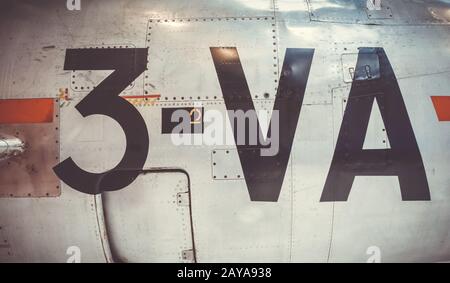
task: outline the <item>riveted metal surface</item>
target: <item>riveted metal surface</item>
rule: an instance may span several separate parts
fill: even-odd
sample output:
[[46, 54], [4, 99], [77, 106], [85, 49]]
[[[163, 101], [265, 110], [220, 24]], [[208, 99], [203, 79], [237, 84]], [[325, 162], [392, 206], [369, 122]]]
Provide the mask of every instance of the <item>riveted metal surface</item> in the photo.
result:
[[0, 125], [0, 132], [9, 135], [14, 136], [25, 142], [26, 147], [24, 153], [15, 157], [9, 159], [5, 162], [0, 164], [0, 197], [6, 198], [21, 197], [55, 197], [59, 196], [61, 192], [59, 180], [51, 168], [59, 162], [59, 129], [60, 125], [59, 114], [59, 103], [57, 99], [54, 99], [54, 109], [52, 122], [48, 123], [28, 124], [4, 124]]
[[[307, 261], [332, 262], [367, 261], [367, 247], [376, 246], [381, 249], [383, 261], [441, 261], [449, 259], [450, 241], [448, 232], [449, 214], [449, 123], [438, 121], [430, 96], [448, 96], [450, 87], [448, 1], [386, 0], [380, 11], [369, 11], [364, 8], [365, 1], [297, 0], [165, 0], [82, 1], [81, 11], [65, 10], [65, 1], [53, 0], [34, 2], [23, 0], [3, 0], [0, 21], [0, 36], [2, 44], [0, 76], [0, 97], [5, 98], [53, 97], [61, 94], [61, 154], [63, 158], [72, 157], [81, 168], [93, 172], [103, 172], [114, 167], [123, 155], [126, 144], [122, 130], [114, 120], [104, 116], [82, 117], [75, 107], [89, 92], [71, 90], [71, 72], [63, 70], [66, 49], [122, 43], [150, 48], [147, 76], [138, 77], [133, 88], [122, 92], [145, 119], [150, 137], [150, 148], [146, 168], [175, 166], [189, 172], [192, 191], [192, 215], [196, 258], [201, 262], [268, 262]], [[237, 48], [256, 109], [272, 110], [282, 62], [287, 48], [314, 48], [315, 52], [287, 171], [278, 203], [251, 202], [245, 180], [213, 180], [211, 151], [215, 149], [236, 150], [235, 145], [173, 145], [170, 135], [161, 135], [161, 107], [194, 107], [199, 100], [206, 112], [213, 110], [221, 112], [226, 135], [231, 133], [220, 86], [208, 48], [222, 45]], [[353, 79], [349, 69], [356, 66], [356, 55], [359, 47], [384, 47], [391, 62], [405, 102], [423, 159], [432, 195], [432, 202], [402, 202], [397, 177], [381, 176], [375, 177], [357, 176], [347, 203], [323, 203], [319, 201], [329, 169]], [[75, 245], [81, 248], [83, 262], [108, 260], [108, 247], [104, 244], [108, 229], [102, 229], [100, 213], [94, 197], [82, 194], [62, 183], [62, 195], [57, 198], [0, 198], [0, 239], [8, 242], [0, 245], [0, 261], [67, 261], [67, 247]], [[165, 196], [173, 180], [161, 180], [165, 182], [151, 188], [150, 206], [128, 194], [125, 200], [136, 200], [123, 207], [117, 199], [114, 204], [122, 210], [110, 212], [134, 217], [117, 217], [114, 223], [138, 232], [131, 236], [114, 227], [115, 242], [129, 244], [132, 248], [123, 252], [131, 262], [140, 257], [146, 259], [133, 242], [136, 234], [145, 250], [150, 250], [148, 239], [141, 235], [151, 224], [137, 229], [146, 221], [160, 224], [167, 211], [155, 210], [153, 204]], [[380, 121], [373, 107], [366, 148], [379, 147], [383, 137]], [[166, 243], [154, 254], [170, 252], [175, 261], [183, 261], [183, 253], [193, 247], [173, 247]], [[138, 181], [130, 187], [143, 197], [149, 183]], [[242, 167], [237, 156], [226, 170], [231, 172]], [[149, 231], [151, 236], [162, 237], [161, 233], [172, 226]], [[90, 84], [88, 79], [79, 82], [92, 88], [105, 72]], [[175, 203], [183, 190], [170, 196]], [[172, 203], [171, 207], [186, 208]], [[151, 103], [144, 99], [151, 95]]]
[[221, 149], [217, 149], [212, 151], [212, 178], [215, 180], [226, 180], [241, 179], [244, 177], [241, 166], [235, 166], [234, 161], [239, 157], [236, 149], [226, 149], [228, 150]]
[[[81, 71], [77, 70], [72, 72], [70, 82], [71, 90], [75, 92], [89, 92], [93, 89], [109, 75], [110, 75], [112, 71]], [[129, 44], [115, 44], [113, 45], [109, 44], [95, 45], [79, 47], [79, 48], [96, 49], [103, 49], [126, 48], [136, 48], [135, 45], [127, 43]], [[123, 94], [127, 94], [134, 86], [136, 82], [132, 82], [124, 91]]]
[[427, 1], [421, 0], [417, 1], [405, 0], [385, 0], [381, 1], [381, 8], [378, 10], [371, 10], [367, 8], [366, 1], [356, 0], [345, 1], [323, 0], [307, 0], [310, 16], [312, 21], [325, 22], [363, 24], [390, 25], [446, 25], [450, 24], [450, 15], [448, 12], [450, 8], [450, 2], [443, 0], [433, 0]]
[[[125, 190], [113, 193], [104, 193], [103, 198], [103, 205], [109, 238], [114, 258], [117, 262], [195, 262], [194, 254], [190, 256], [182, 256], [182, 251], [194, 249], [191, 226], [189, 197], [184, 194], [189, 191], [188, 176], [182, 173], [155, 172], [142, 173], [135, 183]], [[160, 185], [164, 184], [164, 188]]]
[[[145, 93], [161, 93], [160, 101], [191, 101], [216, 100], [222, 101], [222, 95], [215, 92], [215, 81], [204, 80], [206, 74], [215, 72], [210, 53], [209, 48], [214, 46], [237, 47], [239, 53], [245, 55], [247, 79], [253, 83], [252, 95], [254, 99], [265, 99], [265, 97], [275, 97], [278, 77], [278, 64], [276, 50], [276, 39], [275, 17], [263, 16], [259, 17], [202, 18], [174, 19], [153, 19], [148, 22], [147, 45], [149, 49], [149, 60], [144, 82]], [[247, 37], [248, 32], [253, 33], [251, 38]]]

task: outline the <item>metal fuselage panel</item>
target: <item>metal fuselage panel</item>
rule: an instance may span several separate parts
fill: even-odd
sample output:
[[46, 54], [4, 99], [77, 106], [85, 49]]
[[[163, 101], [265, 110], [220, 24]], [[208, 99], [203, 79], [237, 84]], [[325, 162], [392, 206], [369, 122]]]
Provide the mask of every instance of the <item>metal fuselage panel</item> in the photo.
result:
[[[100, 115], [83, 117], [75, 107], [112, 71], [68, 70], [64, 68], [67, 49], [148, 48], [148, 61], [145, 71], [120, 94], [136, 107], [145, 122], [149, 139], [149, 150], [143, 169], [156, 171], [151, 177], [142, 175], [123, 192], [108, 192], [104, 204], [100, 195], [94, 196], [78, 192], [62, 181], [60, 197], [0, 198], [0, 261], [66, 261], [68, 247], [79, 246], [84, 262], [112, 261], [124, 254], [130, 259], [157, 261], [154, 255], [162, 255], [161, 260], [212, 262], [367, 262], [372, 247], [379, 248], [383, 262], [412, 261], [445, 261], [450, 259], [450, 219], [449, 164], [450, 124], [438, 121], [431, 96], [450, 96], [450, 4], [446, 1], [385, 1], [387, 9], [371, 15], [359, 1], [292, 0], [180, 1], [81, 1], [81, 10], [67, 11], [64, 1], [42, 1], [38, 5], [25, 1], [1, 1], [0, 34], [0, 99], [59, 98], [59, 128], [60, 160], [71, 157], [78, 166], [91, 173], [101, 173], [115, 167], [122, 159], [127, 144], [124, 132], [116, 120]], [[162, 134], [162, 109], [199, 107], [222, 114], [224, 136], [234, 138], [226, 113], [230, 103], [224, 100], [224, 89], [212, 51], [213, 47], [231, 47], [237, 51], [254, 109], [271, 113], [282, 84], [280, 79], [289, 49], [314, 50], [300, 111], [277, 201], [252, 201], [239, 148], [234, 145], [175, 145], [170, 134]], [[421, 157], [431, 200], [404, 201], [398, 177], [392, 174], [363, 174], [355, 177], [347, 201], [321, 201], [348, 107], [360, 48], [383, 48], [395, 75]], [[389, 138], [380, 103], [373, 103], [363, 149], [389, 149], [395, 146]], [[144, 245], [153, 256], [140, 255], [135, 243], [146, 240], [146, 232], [155, 243]], [[152, 230], [152, 220], [170, 235], [182, 235], [182, 239], [165, 237]], [[183, 199], [188, 185], [190, 210], [171, 202]], [[178, 172], [171, 181], [163, 171], [168, 168], [186, 173], [188, 180]], [[271, 173], [260, 166], [263, 174], [276, 175], [277, 166]], [[141, 99], [143, 95], [155, 96], [151, 102]], [[117, 247], [115, 243], [130, 243], [130, 247]], [[178, 221], [170, 222], [171, 217], [179, 217]]]

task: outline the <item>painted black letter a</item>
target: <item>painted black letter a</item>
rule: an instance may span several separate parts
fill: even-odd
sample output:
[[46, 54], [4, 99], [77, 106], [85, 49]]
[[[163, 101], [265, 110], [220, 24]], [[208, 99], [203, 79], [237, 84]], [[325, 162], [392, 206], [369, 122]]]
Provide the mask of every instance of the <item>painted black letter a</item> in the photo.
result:
[[[383, 48], [360, 48], [357, 65], [354, 74], [354, 78], [337, 143], [331, 166], [321, 198], [321, 202], [347, 201], [350, 193], [355, 176], [398, 176], [403, 201], [425, 201], [430, 200], [430, 194], [424, 166], [420, 152], [395, 74]], [[378, 104], [390, 143], [391, 149], [372, 149], [364, 150], [363, 148], [372, 108], [375, 98]]]

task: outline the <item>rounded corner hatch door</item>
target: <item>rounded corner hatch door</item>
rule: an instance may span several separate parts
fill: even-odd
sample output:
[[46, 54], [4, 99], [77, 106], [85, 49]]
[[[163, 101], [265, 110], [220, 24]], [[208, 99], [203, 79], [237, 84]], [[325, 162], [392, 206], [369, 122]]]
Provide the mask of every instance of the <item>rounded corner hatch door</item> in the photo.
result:
[[135, 263], [146, 262], [195, 262], [195, 258], [191, 220], [189, 183], [188, 175], [183, 172], [152, 172], [141, 173], [133, 184], [121, 191], [104, 193], [102, 197], [106, 223], [106, 228], [114, 261]]

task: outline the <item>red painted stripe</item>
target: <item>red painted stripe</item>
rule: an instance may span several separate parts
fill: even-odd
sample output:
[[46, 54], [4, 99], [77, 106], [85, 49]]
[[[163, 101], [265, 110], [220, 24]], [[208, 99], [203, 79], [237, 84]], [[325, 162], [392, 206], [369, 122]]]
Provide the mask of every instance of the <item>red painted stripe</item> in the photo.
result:
[[155, 98], [159, 98], [162, 96], [159, 94], [155, 94], [153, 95], [149, 95], [133, 96], [122, 96], [122, 98], [129, 99], [144, 99]]
[[438, 117], [439, 121], [450, 121], [450, 96], [432, 96], [431, 98]]
[[16, 124], [39, 123], [49, 123], [53, 121], [54, 107], [54, 99], [12, 99], [0, 100], [0, 124]]

